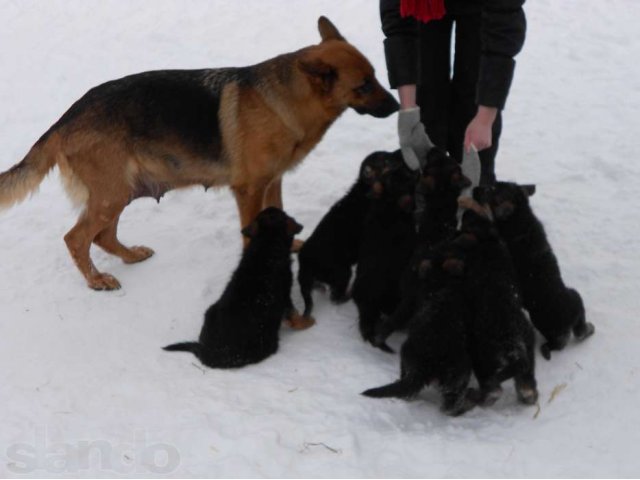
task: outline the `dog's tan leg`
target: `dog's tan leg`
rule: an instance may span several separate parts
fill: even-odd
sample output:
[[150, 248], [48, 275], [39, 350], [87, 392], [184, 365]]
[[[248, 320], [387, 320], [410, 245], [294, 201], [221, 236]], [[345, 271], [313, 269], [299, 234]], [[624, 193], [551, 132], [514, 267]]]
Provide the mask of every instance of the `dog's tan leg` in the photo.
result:
[[74, 227], [65, 235], [64, 239], [72, 257], [78, 268], [87, 281], [88, 287], [98, 290], [111, 290], [120, 288], [120, 284], [116, 278], [108, 274], [99, 272], [96, 268], [91, 259], [89, 254], [91, 244], [97, 234], [104, 229], [111, 223], [113, 219], [99, 214], [93, 206], [88, 206], [87, 210], [83, 213]]
[[142, 246], [127, 247], [120, 242], [117, 237], [117, 228], [120, 215], [119, 213], [111, 224], [106, 228], [97, 234], [93, 242], [107, 252], [121, 258], [124, 262], [128, 264], [140, 262], [145, 260], [153, 255], [154, 251], [148, 247]]
[[278, 177], [271, 182], [268, 186], [265, 192], [264, 200], [263, 205], [263, 209], [269, 207], [276, 207], [283, 210], [282, 191], [282, 177]]
[[[270, 183], [265, 192], [265, 196], [263, 204], [263, 209], [271, 206], [283, 209], [282, 190], [282, 177], [278, 177]], [[299, 239], [294, 239], [292, 246], [291, 251], [297, 253], [305, 242]]]
[[[264, 200], [266, 187], [269, 182], [255, 182], [251, 185], [231, 186], [234, 193], [239, 211], [241, 228], [245, 227], [251, 223], [262, 209]], [[249, 241], [248, 237], [243, 237], [244, 247], [248, 245]]]

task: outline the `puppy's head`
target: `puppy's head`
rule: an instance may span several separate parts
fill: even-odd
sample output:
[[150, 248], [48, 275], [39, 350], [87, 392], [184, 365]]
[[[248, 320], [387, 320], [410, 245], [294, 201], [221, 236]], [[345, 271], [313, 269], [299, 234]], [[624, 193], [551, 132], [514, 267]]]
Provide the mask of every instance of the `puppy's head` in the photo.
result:
[[461, 204], [462, 208], [467, 208], [462, 215], [462, 220], [460, 230], [462, 233], [456, 240], [461, 247], [466, 248], [473, 247], [479, 241], [498, 238], [498, 233], [489, 214], [490, 212], [488, 205], [482, 205], [478, 204], [473, 200], [469, 199], [471, 203], [475, 204], [478, 206], [470, 209], [465, 205]]
[[298, 223], [291, 217], [281, 210], [275, 207], [268, 207], [259, 213], [257, 217], [247, 226], [241, 230], [243, 235], [251, 239], [259, 237], [276, 236], [282, 236], [292, 239], [294, 235], [302, 231], [303, 226]]
[[360, 114], [368, 114], [378, 118], [386, 117], [398, 111], [399, 105], [391, 93], [384, 89], [376, 79], [373, 67], [363, 54], [350, 44], [346, 40], [332, 23], [323, 15], [318, 21], [318, 28], [322, 39], [321, 44], [304, 49], [299, 60], [299, 66], [302, 72], [307, 76], [312, 87], [315, 91], [326, 103], [327, 108], [332, 109], [339, 113], [348, 108], [352, 108]]
[[535, 185], [520, 185], [510, 182], [497, 182], [493, 185], [476, 187], [473, 194], [476, 201], [488, 204], [492, 211], [496, 221], [503, 221], [507, 220], [515, 213], [521, 209], [529, 208], [529, 202], [528, 198], [534, 194], [536, 190]]
[[454, 193], [459, 193], [465, 188], [471, 185], [471, 181], [467, 177], [463, 175], [460, 165], [450, 156], [440, 148], [435, 147], [430, 150], [427, 155], [427, 161], [421, 177], [421, 187], [425, 192], [429, 194], [433, 193], [438, 194], [447, 191]]
[[387, 167], [388, 163], [388, 157], [393, 154], [382, 151], [378, 151], [370, 154], [362, 161], [359, 174], [359, 182], [368, 188], [368, 196], [372, 198], [378, 198], [382, 193], [382, 186], [381, 179], [383, 172]]
[[406, 212], [412, 212], [415, 206], [415, 193], [416, 187], [419, 177], [419, 173], [408, 168], [404, 162], [400, 150], [389, 154], [385, 158], [385, 162], [378, 184], [373, 187], [378, 187], [376, 192], [374, 188], [374, 198], [378, 198], [389, 203], [394, 203], [399, 210]]

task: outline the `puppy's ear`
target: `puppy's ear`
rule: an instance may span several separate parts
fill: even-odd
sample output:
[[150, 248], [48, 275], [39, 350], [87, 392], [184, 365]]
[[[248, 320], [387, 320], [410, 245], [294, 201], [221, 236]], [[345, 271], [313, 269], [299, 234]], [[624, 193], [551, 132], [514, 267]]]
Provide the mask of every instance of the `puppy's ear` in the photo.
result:
[[318, 20], [318, 29], [323, 42], [329, 40], [337, 40], [346, 41], [344, 37], [340, 33], [333, 23], [325, 16], [320, 16]]
[[336, 69], [332, 66], [317, 57], [316, 59], [300, 60], [298, 62], [301, 70], [306, 74], [309, 79], [311, 84], [321, 92], [325, 94], [331, 92], [338, 77]]
[[492, 209], [493, 213], [495, 219], [500, 220], [504, 220], [508, 218], [513, 214], [515, 210], [515, 206], [513, 202], [509, 201], [506, 201], [499, 204], [494, 208]]
[[465, 176], [460, 172], [455, 171], [452, 175], [450, 181], [452, 186], [457, 189], [461, 190], [468, 187], [472, 184], [470, 179]]
[[427, 190], [428, 191], [433, 191], [435, 188], [436, 184], [436, 180], [434, 176], [432, 175], [426, 175], [421, 178], [421, 183]]
[[257, 221], [255, 220], [247, 226], [242, 229], [241, 231], [242, 235], [246, 236], [248, 238], [254, 238], [257, 234], [259, 230], [259, 226]]
[[290, 235], [295, 235], [301, 232], [303, 228], [303, 226], [295, 221], [293, 218], [289, 217], [287, 220], [287, 233]]
[[535, 194], [536, 190], [536, 185], [532, 184], [529, 184], [525, 185], [520, 185], [520, 187], [525, 194], [529, 197], [533, 196]]
[[449, 258], [444, 261], [442, 265], [443, 270], [447, 273], [455, 276], [459, 276], [463, 274], [465, 265], [464, 261], [456, 258]]
[[419, 263], [418, 268], [418, 274], [419, 278], [423, 279], [432, 271], [433, 267], [432, 262], [429, 260], [423, 260]]

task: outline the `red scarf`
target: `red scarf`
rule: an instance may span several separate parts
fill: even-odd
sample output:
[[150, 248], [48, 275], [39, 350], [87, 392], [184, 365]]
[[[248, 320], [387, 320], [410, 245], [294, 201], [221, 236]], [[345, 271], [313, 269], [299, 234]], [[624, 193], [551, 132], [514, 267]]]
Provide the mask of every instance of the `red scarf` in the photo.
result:
[[401, 0], [400, 9], [400, 13], [402, 17], [412, 16], [420, 21], [425, 23], [431, 20], [437, 20], [442, 18], [446, 14], [445, 9], [444, 0]]

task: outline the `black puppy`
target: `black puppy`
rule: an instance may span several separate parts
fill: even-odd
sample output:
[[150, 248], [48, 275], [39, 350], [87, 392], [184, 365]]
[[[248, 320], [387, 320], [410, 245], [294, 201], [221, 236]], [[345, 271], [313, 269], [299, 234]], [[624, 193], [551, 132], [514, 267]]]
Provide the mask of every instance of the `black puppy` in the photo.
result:
[[262, 211], [251, 224], [241, 232], [251, 240], [244, 252], [237, 268], [219, 300], [206, 311], [204, 324], [198, 342], [180, 343], [163, 347], [169, 351], [188, 351], [194, 353], [204, 365], [216, 368], [234, 368], [261, 361], [276, 352], [278, 347], [278, 332], [283, 319], [293, 322], [299, 316], [295, 311], [290, 297], [292, 280], [290, 252], [294, 235], [302, 231], [302, 226], [282, 211], [273, 206]]
[[416, 201], [422, 203], [418, 221], [418, 245], [409, 266], [404, 272], [400, 280], [401, 301], [394, 313], [383, 320], [376, 328], [376, 334], [373, 343], [384, 351], [392, 351], [385, 343], [389, 335], [394, 331], [404, 327], [415, 312], [420, 294], [420, 284], [417, 274], [416, 266], [427, 251], [444, 240], [453, 237], [457, 226], [456, 215], [458, 207], [457, 200], [462, 190], [472, 184], [464, 175], [458, 162], [441, 149], [434, 147], [428, 153], [425, 167], [416, 191]]
[[463, 175], [460, 164], [443, 150], [436, 147], [429, 151], [420, 182], [417, 189], [417, 198], [423, 202], [422, 211], [418, 220], [419, 243], [432, 246], [452, 236], [457, 227], [456, 214], [458, 207], [457, 200], [463, 189], [471, 186], [471, 181]]
[[313, 309], [312, 290], [316, 283], [323, 283], [329, 285], [332, 301], [337, 303], [347, 300], [347, 290], [352, 274], [352, 266], [356, 263], [361, 239], [363, 222], [370, 204], [370, 193], [385, 168], [389, 168], [389, 156], [394, 155], [387, 152], [374, 152], [365, 158], [362, 162], [357, 180], [345, 196], [332, 206], [322, 219], [310, 237], [306, 240], [298, 254], [299, 264], [298, 280], [305, 304], [304, 317], [309, 318]]
[[480, 387], [477, 402], [487, 405], [494, 403], [502, 392], [501, 383], [510, 378], [514, 378], [519, 401], [526, 404], [534, 404], [538, 397], [534, 372], [535, 364], [535, 336], [533, 328], [524, 313], [518, 288], [516, 275], [508, 250], [488, 216], [489, 208], [466, 197], [460, 202], [462, 207], [471, 208], [463, 213], [461, 231], [453, 243], [465, 250], [466, 258], [456, 257], [465, 264], [464, 291], [468, 298], [473, 312], [468, 328], [469, 348], [473, 363], [473, 368]]
[[449, 415], [459, 415], [474, 407], [475, 403], [467, 388], [471, 376], [472, 362], [468, 352], [466, 327], [471, 311], [461, 288], [462, 262], [455, 259], [445, 259], [430, 251], [420, 262], [419, 275], [424, 279], [421, 283], [422, 298], [417, 312], [410, 321], [407, 339], [401, 349], [401, 378], [392, 384], [364, 391], [363, 395], [374, 397], [393, 397], [408, 398], [418, 393], [425, 385], [436, 384], [443, 396], [442, 410]]
[[584, 305], [578, 291], [565, 286], [556, 257], [547, 239], [544, 227], [532, 211], [528, 198], [536, 191], [534, 186], [503, 182], [497, 182], [494, 186], [480, 187], [474, 190], [474, 197], [480, 201], [488, 202], [492, 209], [496, 226], [509, 249], [516, 269], [525, 307], [528, 311], [533, 323], [546, 339], [546, 343], [541, 346], [541, 352], [546, 359], [550, 359], [550, 351], [563, 349], [570, 337], [571, 330], [578, 340], [583, 340], [596, 332], [593, 324], [586, 322]]
[[403, 271], [408, 263], [416, 243], [416, 235], [413, 217], [415, 189], [419, 174], [410, 170], [405, 166], [400, 153], [388, 154], [389, 168], [382, 175], [372, 190], [373, 196], [370, 208], [363, 225], [363, 232], [352, 296], [358, 308], [360, 332], [366, 341], [374, 341], [375, 328], [382, 314], [391, 314], [398, 305], [400, 298], [399, 282]]

